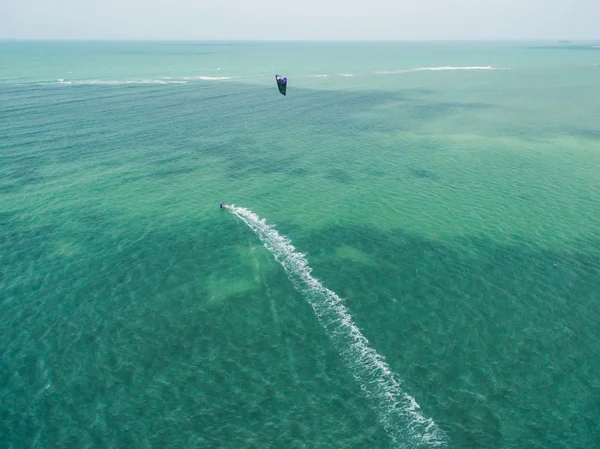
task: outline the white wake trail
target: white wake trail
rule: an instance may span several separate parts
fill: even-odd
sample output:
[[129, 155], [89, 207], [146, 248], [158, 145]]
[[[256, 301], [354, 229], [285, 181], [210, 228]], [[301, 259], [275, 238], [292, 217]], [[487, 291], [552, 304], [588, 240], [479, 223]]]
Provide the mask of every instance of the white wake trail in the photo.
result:
[[349, 312], [338, 295], [325, 287], [310, 274], [312, 270], [303, 254], [295, 251], [289, 239], [281, 235], [270, 225], [251, 211], [231, 204], [228, 209], [251, 228], [284, 269], [297, 290], [301, 292], [313, 309], [318, 319], [335, 345], [344, 361], [366, 395], [372, 402], [381, 422], [391, 439], [401, 448], [446, 447], [446, 437], [433, 420], [424, 416], [415, 400], [403, 390], [402, 386], [382, 357], [373, 349], [354, 323]]

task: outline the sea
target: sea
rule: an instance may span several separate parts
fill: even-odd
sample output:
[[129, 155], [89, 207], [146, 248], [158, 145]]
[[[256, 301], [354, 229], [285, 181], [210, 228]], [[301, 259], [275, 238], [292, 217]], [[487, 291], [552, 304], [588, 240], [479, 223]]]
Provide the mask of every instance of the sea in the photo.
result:
[[[216, 42], [22, 41], [0, 41], [0, 448], [520, 448], [600, 448], [600, 42]], [[288, 77], [287, 96], [279, 94], [274, 75]]]

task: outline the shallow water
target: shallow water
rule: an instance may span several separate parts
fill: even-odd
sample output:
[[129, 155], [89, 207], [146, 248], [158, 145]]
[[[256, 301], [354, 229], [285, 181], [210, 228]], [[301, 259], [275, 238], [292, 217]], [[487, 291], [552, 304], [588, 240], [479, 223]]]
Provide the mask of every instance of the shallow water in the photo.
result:
[[[197, 447], [519, 447], [591, 447], [600, 443], [599, 370], [600, 193], [599, 54], [587, 42], [568, 51], [540, 43], [266, 44], [0, 42], [0, 106], [0, 446]], [[243, 208], [252, 225], [217, 207], [220, 201]], [[289, 80], [288, 97], [279, 96], [272, 75], [285, 74]], [[274, 246], [259, 217], [290, 242]]]

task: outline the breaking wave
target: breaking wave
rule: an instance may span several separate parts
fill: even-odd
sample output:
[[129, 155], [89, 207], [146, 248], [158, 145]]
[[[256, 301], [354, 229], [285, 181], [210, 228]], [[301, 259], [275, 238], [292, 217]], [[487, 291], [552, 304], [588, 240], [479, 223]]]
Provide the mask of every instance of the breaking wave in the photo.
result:
[[65, 85], [110, 85], [114, 86], [119, 85], [149, 85], [154, 84], [159, 85], [182, 84], [186, 84], [191, 81], [220, 81], [233, 79], [233, 77], [227, 76], [189, 76], [185, 77], [162, 77], [158, 79], [116, 80], [110, 79], [69, 80], [59, 79], [54, 82], [37, 83], [44, 85], [54, 84]]
[[157, 84], [161, 85], [174, 84], [185, 84], [187, 81], [180, 81], [160, 79], [131, 80], [110, 80], [102, 79], [80, 80], [75, 80], [67, 81], [64, 79], [59, 79], [54, 83], [40, 83], [43, 84], [49, 84], [72, 85], [138, 85]]
[[190, 77], [184, 77], [181, 79], [188, 80], [196, 80], [209, 81], [228, 80], [233, 78], [234, 77], [224, 76], [194, 76]]
[[490, 66], [444, 66], [440, 67], [430, 67], [416, 68], [410, 70], [412, 71], [436, 71], [459, 70], [494, 70], [494, 67]]
[[439, 67], [422, 67], [407, 69], [387, 70], [383, 70], [375, 71], [374, 74], [379, 75], [401, 74], [414, 72], [429, 71], [459, 71], [488, 70], [499, 70], [492, 66], [441, 66]]

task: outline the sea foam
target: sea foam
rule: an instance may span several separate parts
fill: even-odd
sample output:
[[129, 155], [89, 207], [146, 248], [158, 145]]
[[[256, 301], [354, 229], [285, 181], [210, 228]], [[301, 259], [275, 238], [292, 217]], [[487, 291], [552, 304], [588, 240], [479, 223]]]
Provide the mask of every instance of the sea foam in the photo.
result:
[[355, 324], [350, 313], [339, 296], [322, 285], [320, 281], [311, 275], [312, 270], [303, 254], [296, 251], [290, 240], [280, 234], [270, 225], [250, 210], [230, 205], [228, 209], [253, 230], [264, 245], [282, 266], [296, 289], [304, 296], [339, 352], [341, 357], [365, 394], [369, 399], [383, 426], [390, 437], [399, 448], [415, 448], [440, 447], [446, 446], [446, 436], [432, 419], [424, 417], [415, 399], [405, 392], [401, 382], [397, 378], [382, 356], [369, 346], [369, 343]]

